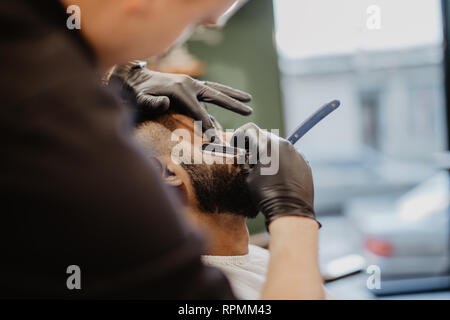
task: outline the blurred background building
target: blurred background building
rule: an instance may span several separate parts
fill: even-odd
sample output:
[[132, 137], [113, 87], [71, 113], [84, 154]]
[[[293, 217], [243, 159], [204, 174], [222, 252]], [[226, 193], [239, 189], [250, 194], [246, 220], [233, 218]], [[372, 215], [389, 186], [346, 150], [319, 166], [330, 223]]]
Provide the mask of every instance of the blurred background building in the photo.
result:
[[[435, 154], [446, 149], [445, 104], [443, 87], [442, 21], [439, 1], [367, 1], [363, 0], [323, 1], [304, 0], [300, 1], [275, 0], [276, 34], [283, 96], [285, 128], [287, 132], [292, 132], [299, 122], [324, 102], [336, 99], [342, 100], [342, 108], [300, 141], [297, 146], [309, 157], [314, 170], [317, 194], [316, 206], [320, 214], [339, 212], [345, 202], [355, 196], [379, 193], [403, 192], [433, 173]], [[374, 6], [378, 10], [379, 28], [371, 29], [368, 23]]]

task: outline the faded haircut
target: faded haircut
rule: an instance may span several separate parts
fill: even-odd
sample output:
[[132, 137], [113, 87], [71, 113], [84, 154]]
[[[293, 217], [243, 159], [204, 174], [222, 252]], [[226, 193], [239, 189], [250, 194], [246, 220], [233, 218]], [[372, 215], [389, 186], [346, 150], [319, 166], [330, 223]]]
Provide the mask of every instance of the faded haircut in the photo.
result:
[[151, 149], [154, 155], [159, 156], [166, 156], [171, 154], [172, 148], [178, 143], [171, 140], [172, 132], [178, 128], [172, 118], [170, 113], [157, 116], [151, 119], [137, 125], [135, 132], [135, 137], [142, 146], [147, 149]]

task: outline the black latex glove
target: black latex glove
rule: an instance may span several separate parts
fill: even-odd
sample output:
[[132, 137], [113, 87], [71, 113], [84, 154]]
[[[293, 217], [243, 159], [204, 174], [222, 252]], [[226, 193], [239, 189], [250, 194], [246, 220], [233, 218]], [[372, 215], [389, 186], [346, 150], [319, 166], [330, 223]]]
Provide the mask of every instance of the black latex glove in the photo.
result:
[[[249, 162], [256, 164], [250, 166], [246, 180], [252, 199], [257, 207], [265, 216], [267, 229], [271, 222], [279, 217], [286, 216], [299, 216], [311, 218], [315, 220], [314, 203], [314, 188], [311, 169], [309, 165], [299, 153], [295, 149], [291, 143], [284, 139], [262, 130], [253, 123], [248, 123], [237, 130], [233, 136], [231, 142], [233, 146], [246, 149], [251, 152]], [[264, 170], [274, 165], [274, 161], [279, 161], [279, 166], [278, 171], [269, 175]], [[255, 154], [254, 150], [258, 150], [257, 154], [260, 155], [268, 154], [271, 158], [272, 162], [268, 164], [263, 164], [265, 160]]]
[[251, 101], [252, 97], [246, 93], [220, 84], [209, 82], [203, 82], [184, 75], [155, 72], [145, 68], [145, 62], [135, 61], [123, 66], [116, 66], [111, 76], [111, 81], [118, 80], [129, 95], [133, 98], [141, 110], [153, 114], [159, 114], [165, 112], [174, 105], [181, 112], [190, 115], [196, 120], [202, 121], [202, 128], [204, 132], [210, 129], [216, 130], [205, 108], [203, 102], [212, 103], [242, 115], [251, 115], [252, 109], [242, 103]]

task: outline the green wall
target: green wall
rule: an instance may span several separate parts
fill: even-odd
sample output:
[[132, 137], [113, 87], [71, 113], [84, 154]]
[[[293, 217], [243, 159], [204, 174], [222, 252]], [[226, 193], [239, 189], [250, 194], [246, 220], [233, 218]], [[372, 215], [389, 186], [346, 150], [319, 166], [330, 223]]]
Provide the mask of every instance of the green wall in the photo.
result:
[[[263, 129], [281, 129], [280, 134], [284, 135], [282, 116], [281, 98], [277, 57], [274, 41], [274, 21], [272, 0], [253, 0], [246, 4], [228, 23], [222, 31], [222, 41], [214, 45], [208, 44], [202, 41], [190, 41], [188, 45], [190, 52], [206, 63], [206, 75], [202, 78], [212, 81], [223, 83], [253, 94], [253, 100], [249, 105], [255, 110], [251, 117], [243, 117], [214, 106], [209, 106], [208, 111], [217, 118], [225, 129], [234, 129], [250, 121], [254, 122]], [[260, 215], [257, 219], [249, 222], [249, 228], [250, 232], [260, 231], [264, 229], [263, 219]]]
[[273, 38], [273, 8], [271, 0], [252, 0], [233, 17], [222, 31], [223, 37], [222, 42], [216, 45], [211, 45], [198, 41], [191, 41], [188, 45], [191, 52], [206, 63], [207, 70], [204, 79], [223, 83], [243, 90], [252, 94], [254, 99], [250, 104], [254, 109], [254, 113], [250, 118], [238, 116], [216, 107], [209, 107], [209, 111], [217, 118], [225, 128], [235, 128], [249, 121], [253, 121], [263, 128], [268, 129], [276, 128], [282, 129], [281, 99], [280, 95], [279, 74], [276, 51]]

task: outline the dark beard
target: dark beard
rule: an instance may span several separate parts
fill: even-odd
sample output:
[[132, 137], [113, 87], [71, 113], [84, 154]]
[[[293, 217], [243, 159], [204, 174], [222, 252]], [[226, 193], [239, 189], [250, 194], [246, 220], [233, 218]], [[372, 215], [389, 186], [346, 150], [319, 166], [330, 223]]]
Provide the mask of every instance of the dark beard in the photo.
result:
[[253, 203], [245, 181], [246, 176], [238, 166], [232, 166], [230, 171], [230, 166], [217, 164], [210, 165], [202, 164], [182, 164], [182, 167], [189, 173], [198, 203], [198, 207], [202, 212], [213, 213], [229, 213], [234, 214], [248, 218], [255, 218], [259, 212]]

